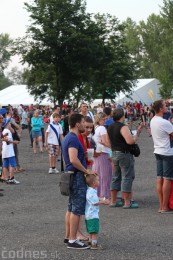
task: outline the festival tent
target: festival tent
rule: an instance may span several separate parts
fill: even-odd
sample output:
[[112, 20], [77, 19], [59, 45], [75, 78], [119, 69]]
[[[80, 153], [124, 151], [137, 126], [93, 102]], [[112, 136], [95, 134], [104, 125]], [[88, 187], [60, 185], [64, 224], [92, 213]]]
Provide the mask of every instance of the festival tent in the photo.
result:
[[140, 101], [144, 104], [149, 105], [155, 101], [156, 100], [161, 99], [161, 97], [159, 94], [159, 89], [161, 86], [160, 82], [157, 79], [153, 78], [151, 79], [138, 79], [136, 85], [131, 92], [132, 93], [125, 93], [125, 94], [121, 92], [119, 96], [116, 99], [116, 100], [119, 104], [123, 104], [125, 102], [131, 102]]
[[36, 99], [35, 101], [34, 96], [30, 95], [26, 85], [12, 85], [0, 91], [0, 106], [6, 106], [9, 104], [14, 106], [17, 105], [21, 104], [26, 105], [34, 104], [38, 103], [42, 105], [53, 105], [49, 100], [48, 98], [41, 101], [38, 99]]

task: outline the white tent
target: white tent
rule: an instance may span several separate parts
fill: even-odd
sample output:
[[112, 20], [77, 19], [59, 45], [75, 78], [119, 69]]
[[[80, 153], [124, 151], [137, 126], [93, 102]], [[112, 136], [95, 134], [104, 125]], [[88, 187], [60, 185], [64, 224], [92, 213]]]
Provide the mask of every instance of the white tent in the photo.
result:
[[47, 99], [45, 99], [41, 101], [39, 99], [35, 100], [34, 97], [35, 96], [30, 95], [26, 85], [13, 85], [11, 86], [6, 88], [0, 91], [0, 105], [2, 106], [6, 106], [9, 104], [14, 106], [17, 105], [21, 104], [26, 105], [34, 104], [38, 103], [42, 105], [54, 105]]
[[116, 99], [116, 101], [120, 104], [122, 104], [124, 102], [128, 102], [141, 101], [141, 102], [146, 104], [149, 105], [155, 101], [161, 98], [159, 94], [159, 89], [161, 86], [160, 82], [157, 79], [153, 78], [151, 79], [138, 79], [136, 85], [136, 87], [134, 87], [131, 93], [125, 93], [125, 94], [121, 92], [119, 96]]

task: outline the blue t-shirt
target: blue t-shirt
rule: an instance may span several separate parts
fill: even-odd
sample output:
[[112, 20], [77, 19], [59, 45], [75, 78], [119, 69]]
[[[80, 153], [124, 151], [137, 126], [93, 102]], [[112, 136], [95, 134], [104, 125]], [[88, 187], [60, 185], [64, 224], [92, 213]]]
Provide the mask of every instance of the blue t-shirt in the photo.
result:
[[111, 123], [115, 123], [114, 122], [113, 118], [108, 118], [107, 120], [106, 118], [105, 125], [104, 123], [105, 127], [108, 127]]
[[68, 151], [69, 148], [76, 148], [78, 151], [78, 158], [83, 166], [86, 168], [87, 166], [86, 164], [86, 160], [84, 154], [84, 149], [81, 143], [75, 133], [69, 132], [65, 137], [62, 142], [62, 152], [65, 163], [65, 171], [74, 171], [76, 170], [72, 164], [70, 163]]

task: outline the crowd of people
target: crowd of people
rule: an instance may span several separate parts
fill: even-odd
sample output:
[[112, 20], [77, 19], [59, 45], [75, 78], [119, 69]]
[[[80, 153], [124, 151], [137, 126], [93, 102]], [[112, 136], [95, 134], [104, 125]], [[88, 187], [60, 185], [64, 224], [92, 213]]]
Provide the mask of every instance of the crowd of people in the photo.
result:
[[[137, 140], [143, 128], [147, 130], [148, 136], [153, 138], [157, 165], [157, 182], [156, 186], [160, 205], [159, 209], [159, 213], [173, 213], [169, 206], [169, 197], [171, 190], [171, 180], [173, 180], [173, 147], [172, 143], [173, 133], [173, 128], [172, 124], [173, 112], [164, 101], [160, 100], [149, 106], [138, 102], [122, 104], [107, 104], [104, 106], [101, 104], [93, 108], [89, 107], [87, 103], [82, 102], [79, 108], [64, 103], [62, 107], [55, 105], [53, 109], [48, 106], [31, 105], [27, 106], [19, 105], [17, 109], [10, 106], [0, 109], [0, 133], [1, 162], [2, 168], [0, 181], [9, 184], [17, 184], [21, 183], [14, 177], [16, 171], [20, 172], [24, 171], [19, 162], [19, 152], [18, 145], [23, 131], [27, 128], [30, 139], [30, 145], [33, 149], [33, 153], [38, 153], [48, 152], [48, 174], [59, 174], [59, 169], [64, 172], [74, 172], [72, 187], [70, 193], [68, 207], [65, 218], [66, 232], [64, 242], [69, 249], [103, 249], [98, 244], [97, 239], [97, 235], [99, 231], [99, 205], [106, 204], [110, 207], [122, 207], [122, 209], [136, 209], [140, 206], [133, 199], [133, 183], [135, 176], [134, 156], [131, 152], [130, 148]], [[89, 235], [81, 233], [81, 224], [83, 220], [83, 215], [86, 223], [86, 229]], [[59, 160], [62, 166], [57, 166]]]

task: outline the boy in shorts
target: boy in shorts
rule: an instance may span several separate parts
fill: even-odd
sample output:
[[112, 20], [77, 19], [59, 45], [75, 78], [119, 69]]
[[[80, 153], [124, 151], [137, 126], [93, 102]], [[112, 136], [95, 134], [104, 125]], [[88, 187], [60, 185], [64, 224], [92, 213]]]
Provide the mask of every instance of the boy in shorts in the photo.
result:
[[63, 137], [63, 130], [61, 124], [59, 123], [61, 119], [61, 116], [57, 113], [55, 113], [51, 116], [53, 116], [53, 122], [49, 124], [45, 134], [45, 145], [47, 148], [49, 155], [49, 162], [50, 166], [49, 170], [49, 174], [58, 173], [60, 172], [56, 169], [56, 167], [57, 161], [60, 148], [60, 141], [62, 141]]
[[[7, 184], [19, 184], [20, 182], [15, 179], [14, 176], [14, 172], [16, 165], [16, 160], [14, 152], [13, 144], [19, 144], [19, 141], [13, 140], [12, 133], [13, 130], [10, 123], [10, 119], [8, 119], [6, 118], [2, 126], [4, 129], [2, 133], [5, 137], [6, 135], [6, 141], [3, 141], [2, 151], [3, 169], [3, 180], [6, 181]], [[9, 175], [11, 176], [8, 176], [8, 172], [9, 170]]]
[[99, 200], [98, 196], [97, 195], [97, 188], [99, 185], [99, 180], [97, 176], [93, 175], [86, 175], [86, 183], [88, 186], [86, 195], [86, 199], [85, 218], [86, 227], [88, 234], [89, 232], [89, 242], [91, 245], [90, 249], [104, 249], [100, 246], [98, 246], [97, 241], [97, 235], [99, 231], [99, 205], [104, 204], [108, 204], [110, 203], [109, 200]]

